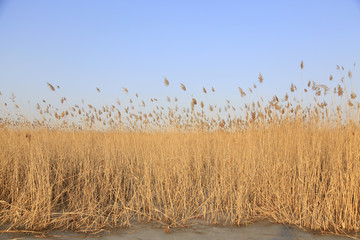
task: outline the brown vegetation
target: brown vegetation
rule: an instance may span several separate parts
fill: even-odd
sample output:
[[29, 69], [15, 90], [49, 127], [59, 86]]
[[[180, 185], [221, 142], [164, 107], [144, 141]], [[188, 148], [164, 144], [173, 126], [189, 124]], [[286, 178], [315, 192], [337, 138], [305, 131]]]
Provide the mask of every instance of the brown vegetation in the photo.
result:
[[[346, 81], [342, 78], [338, 86], [330, 94], [327, 86], [311, 82], [301, 95], [313, 93], [314, 102], [306, 105], [303, 101], [291, 100], [299, 90], [292, 83], [291, 92], [282, 99], [275, 95], [269, 102], [261, 101], [246, 103], [242, 114], [235, 115], [239, 108], [228, 101], [225, 107], [209, 106], [204, 108], [204, 101], [192, 97], [188, 108], [182, 109], [169, 103], [168, 108], [158, 105], [151, 111], [137, 111], [131, 98], [131, 105], [121, 108], [120, 100], [116, 105], [97, 107], [85, 104], [55, 109], [45, 101], [37, 106], [40, 115], [39, 119], [30, 121], [6, 115], [5, 103], [1, 101], [0, 156], [0, 221], [14, 229], [72, 229], [91, 230], [121, 226], [129, 226], [132, 220], [160, 222], [169, 226], [183, 226], [200, 217], [210, 223], [232, 224], [241, 225], [264, 219], [270, 219], [276, 222], [293, 224], [308, 229], [338, 233], [360, 231], [360, 148], [359, 107], [354, 91], [347, 97]], [[240, 96], [246, 96], [245, 92], [239, 87]], [[169, 81], [164, 77], [164, 85], [169, 87]], [[259, 74], [259, 83], [263, 83], [263, 76]], [[185, 91], [186, 86], [180, 83], [180, 88]], [[343, 69], [338, 69], [341, 74], [346, 77]], [[57, 91], [49, 82], [50, 90]], [[61, 105], [65, 104], [66, 98], [62, 98]], [[151, 105], [158, 100], [151, 98]], [[325, 102], [328, 96], [331, 102]], [[142, 101], [143, 106], [149, 102]], [[348, 74], [349, 81], [352, 74]], [[207, 93], [204, 86], [203, 93]]]

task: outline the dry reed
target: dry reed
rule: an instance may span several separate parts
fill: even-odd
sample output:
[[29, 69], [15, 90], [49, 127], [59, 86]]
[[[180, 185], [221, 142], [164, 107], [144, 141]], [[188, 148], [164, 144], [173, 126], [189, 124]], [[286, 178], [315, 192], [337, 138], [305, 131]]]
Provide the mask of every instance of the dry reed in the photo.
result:
[[[184, 226], [201, 217], [209, 223], [233, 224], [240, 225], [266, 219], [281, 223], [293, 224], [307, 229], [337, 233], [346, 233], [360, 230], [360, 149], [359, 106], [355, 93], [351, 92], [351, 106], [342, 100], [344, 85], [342, 80], [331, 97], [340, 99], [332, 105], [319, 101], [325, 97], [325, 87], [317, 84], [311, 89], [316, 103], [305, 107], [298, 101], [290, 102], [288, 93], [283, 99], [275, 96], [267, 103], [261, 102], [246, 103], [241, 116], [229, 114], [237, 109], [229, 100], [225, 107], [209, 105], [210, 112], [206, 112], [203, 100], [198, 107], [196, 98], [191, 98], [191, 109], [177, 106], [167, 109], [160, 105], [148, 113], [135, 111], [133, 104], [120, 109], [120, 104], [100, 107], [85, 104], [58, 111], [45, 101], [37, 106], [41, 118], [31, 121], [4, 116], [5, 111], [1, 109], [0, 130], [0, 221], [10, 229], [40, 230], [45, 229], [75, 229], [86, 231], [130, 225], [133, 220], [158, 222], [171, 226]], [[296, 86], [292, 83], [290, 92], [296, 92]], [[245, 93], [239, 86], [240, 95], [245, 97]], [[261, 84], [264, 78], [259, 74], [258, 80]], [[167, 87], [170, 83], [164, 77], [164, 83]], [[51, 90], [56, 90], [51, 84], [47, 83]], [[182, 90], [186, 90], [185, 85], [180, 84]], [[146, 101], [142, 100], [143, 108]], [[290, 93], [293, 99], [295, 93]]]

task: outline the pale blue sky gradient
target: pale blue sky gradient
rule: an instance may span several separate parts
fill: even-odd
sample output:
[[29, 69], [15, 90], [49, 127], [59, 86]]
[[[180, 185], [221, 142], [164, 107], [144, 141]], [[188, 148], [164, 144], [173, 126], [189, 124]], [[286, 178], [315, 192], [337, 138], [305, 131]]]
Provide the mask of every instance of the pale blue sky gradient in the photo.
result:
[[[313, 80], [326, 83], [330, 74], [337, 78], [336, 65], [342, 65], [347, 69], [352, 69], [355, 88], [360, 86], [359, 66], [353, 69], [354, 62], [360, 63], [360, 3], [356, 0], [232, 1], [144, 1], [36, 0], [32, 1], [18, 0], [0, 1], [0, 91], [8, 98], [13, 91], [20, 103], [29, 100], [37, 102], [44, 98], [53, 99], [65, 96], [72, 102], [79, 103], [83, 97], [89, 103], [99, 102], [114, 105], [116, 98], [125, 99], [121, 86], [127, 87], [132, 95], [138, 92], [141, 98], [162, 97], [171, 94], [180, 98], [186, 94], [180, 91], [179, 82], [184, 83], [188, 89], [188, 94], [201, 95], [202, 86], [216, 88], [216, 96], [213, 100], [229, 98], [233, 101], [241, 101], [237, 87], [241, 86], [245, 89], [257, 81], [259, 71], [264, 75], [264, 83], [261, 91], [264, 96], [282, 94], [288, 90], [291, 83], [299, 84], [301, 77], [299, 63], [304, 59], [303, 81]], [[61, 86], [61, 90], [54, 94], [47, 89], [46, 82]], [[163, 85], [164, 75], [169, 79], [171, 88], [167, 89]], [[102, 94], [97, 94], [96, 87], [101, 88]]]

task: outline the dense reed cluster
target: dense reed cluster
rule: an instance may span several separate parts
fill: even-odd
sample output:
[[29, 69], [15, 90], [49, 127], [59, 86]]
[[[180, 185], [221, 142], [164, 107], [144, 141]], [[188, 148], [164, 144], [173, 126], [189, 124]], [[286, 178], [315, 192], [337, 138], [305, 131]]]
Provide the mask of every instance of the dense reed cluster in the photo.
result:
[[[268, 102], [261, 98], [257, 101], [248, 102], [247, 96], [260, 88], [264, 77], [259, 73], [258, 81], [245, 91], [239, 87], [239, 102], [226, 101], [225, 105], [208, 104], [200, 97], [188, 96], [188, 106], [180, 106], [176, 97], [168, 97], [161, 102], [156, 98], [141, 100], [137, 93], [125, 106], [119, 101], [113, 105], [93, 106], [89, 104], [68, 105], [66, 97], [61, 97], [58, 108], [44, 101], [37, 105], [38, 117], [29, 120], [21, 114], [21, 108], [15, 103], [15, 97], [8, 102], [1, 98], [0, 141], [0, 223], [10, 229], [75, 229], [85, 231], [92, 231], [97, 229], [129, 226], [135, 221], [153, 221], [175, 227], [187, 225], [200, 218], [210, 223], [241, 225], [264, 219], [296, 225], [311, 230], [341, 233], [360, 231], [360, 133], [359, 122], [360, 106], [356, 94], [351, 88], [352, 72], [338, 66], [340, 78], [337, 83], [330, 74], [329, 86], [310, 81], [302, 83], [303, 89], [291, 83], [290, 92], [281, 97], [274, 95]], [[203, 94], [215, 94], [215, 88], [203, 87]], [[50, 90], [56, 92], [60, 87], [47, 83]], [[165, 77], [164, 82], [165, 87], [171, 87], [172, 83]], [[183, 83], [178, 90], [189, 91]], [[130, 94], [128, 89], [123, 87], [124, 94]]]

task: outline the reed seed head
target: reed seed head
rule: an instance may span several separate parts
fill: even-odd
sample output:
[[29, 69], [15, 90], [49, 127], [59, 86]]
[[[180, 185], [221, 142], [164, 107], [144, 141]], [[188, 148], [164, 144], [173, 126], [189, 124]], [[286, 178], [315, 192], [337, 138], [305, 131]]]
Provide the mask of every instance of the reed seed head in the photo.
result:
[[247, 96], [246, 95], [246, 94], [242, 89], [241, 87], [238, 87], [239, 91], [241, 95], [241, 97]]
[[183, 91], [186, 91], [186, 89], [185, 85], [181, 83], [180, 86]]
[[169, 82], [167, 78], [165, 76], [164, 79], [164, 84], [165, 86], [169, 86]]
[[48, 81], [47, 84], [51, 91], [55, 91], [55, 89], [52, 84], [51, 85]]
[[261, 73], [259, 73], [258, 80], [260, 84], [263, 82], [263, 77]]
[[351, 99], [355, 99], [357, 95], [356, 95], [353, 91], [350, 96], [351, 96]]

